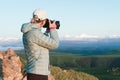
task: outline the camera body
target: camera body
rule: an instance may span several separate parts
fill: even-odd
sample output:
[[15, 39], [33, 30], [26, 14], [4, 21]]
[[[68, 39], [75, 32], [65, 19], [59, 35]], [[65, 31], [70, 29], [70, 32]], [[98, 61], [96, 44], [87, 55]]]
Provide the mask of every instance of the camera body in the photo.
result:
[[[47, 18], [45, 25], [42, 27], [45, 28], [49, 29], [49, 20]], [[60, 21], [56, 21], [55, 23], [56, 25], [56, 29], [59, 29], [60, 25]], [[53, 23], [53, 20], [50, 20], [51, 23]]]

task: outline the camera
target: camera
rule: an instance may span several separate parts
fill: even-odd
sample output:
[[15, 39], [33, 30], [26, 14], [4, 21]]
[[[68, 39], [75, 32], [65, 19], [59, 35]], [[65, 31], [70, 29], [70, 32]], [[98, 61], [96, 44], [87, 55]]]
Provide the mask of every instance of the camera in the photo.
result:
[[[45, 28], [49, 29], [49, 20], [47, 19], [46, 18], [46, 22], [44, 26], [42, 27]], [[56, 21], [55, 23], [56, 25], [56, 29], [59, 29], [60, 25], [60, 21]], [[52, 23], [55, 21], [51, 20], [50, 21]]]

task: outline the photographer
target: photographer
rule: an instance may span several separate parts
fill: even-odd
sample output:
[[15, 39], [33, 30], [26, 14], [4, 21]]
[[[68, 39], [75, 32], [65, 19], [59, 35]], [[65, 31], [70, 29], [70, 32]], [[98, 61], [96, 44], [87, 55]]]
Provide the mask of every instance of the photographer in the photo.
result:
[[[50, 69], [49, 60], [49, 49], [56, 49], [58, 47], [59, 43], [59, 39], [58, 34], [56, 30], [57, 27], [56, 22], [56, 21], [51, 22], [49, 19], [48, 23], [47, 22], [48, 18], [46, 12], [44, 10], [40, 9], [36, 9], [33, 13], [33, 17], [31, 21], [31, 22], [23, 24], [21, 30], [22, 33], [23, 31], [23, 43], [26, 56], [27, 62], [26, 73], [27, 71], [27, 80], [48, 80], [48, 76], [50, 75], [50, 71], [49, 67]], [[46, 36], [45, 34], [41, 32], [41, 30], [46, 23], [47, 23], [48, 25], [49, 22], [49, 26], [46, 29], [46, 34], [48, 34], [48, 32], [50, 36]]]

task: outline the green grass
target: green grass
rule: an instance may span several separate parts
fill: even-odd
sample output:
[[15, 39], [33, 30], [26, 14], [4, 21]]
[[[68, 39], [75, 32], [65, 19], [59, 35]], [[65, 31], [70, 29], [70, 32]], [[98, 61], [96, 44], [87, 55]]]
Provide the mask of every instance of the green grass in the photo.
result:
[[[51, 62], [50, 64], [54, 66], [57, 66], [62, 67], [60, 69], [58, 68], [56, 69], [61, 70], [61, 75], [62, 76], [67, 76], [67, 74], [70, 74], [68, 75], [72, 74], [71, 71], [72, 68], [74, 74], [76, 74], [76, 73], [79, 74], [79, 72], [85, 72], [87, 75], [87, 73], [95, 76], [99, 78], [99, 80], [120, 80], [120, 55], [114, 54], [115, 55], [110, 54], [108, 55], [109, 54], [105, 55], [96, 55], [88, 56], [84, 56], [77, 54], [60, 53], [56, 52], [50, 52], [50, 62]], [[24, 64], [26, 64], [26, 61], [24, 61], [25, 57], [24, 52], [19, 51], [18, 53], [17, 51], [18, 55], [22, 58], [20, 59], [23, 60], [23, 64]], [[70, 73], [65, 74], [63, 75], [63, 74], [62, 69], [67, 69], [68, 71], [69, 72], [70, 69]], [[118, 67], [118, 70], [114, 71], [112, 70], [113, 68], [117, 69]], [[65, 79], [59, 79], [58, 77], [58, 80], [63, 80]], [[65, 80], [70, 80], [68, 77], [68, 79], [66, 78]], [[74, 70], [76, 71], [78, 71], [74, 73]], [[25, 65], [23, 67], [24, 70]], [[70, 78], [73, 80], [75, 79]], [[55, 76], [54, 72], [53, 73]], [[76, 78], [75, 80], [77, 80]], [[79, 78], [78, 80], [80, 80]], [[82, 80], [84, 80], [83, 78]]]

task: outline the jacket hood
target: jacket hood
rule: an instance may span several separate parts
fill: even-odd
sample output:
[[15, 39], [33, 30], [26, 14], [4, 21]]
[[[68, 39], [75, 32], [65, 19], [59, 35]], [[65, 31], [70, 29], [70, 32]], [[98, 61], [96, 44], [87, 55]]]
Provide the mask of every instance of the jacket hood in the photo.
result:
[[24, 23], [21, 28], [21, 32], [25, 33], [31, 30], [36, 28], [40, 28], [38, 25], [30, 23]]

